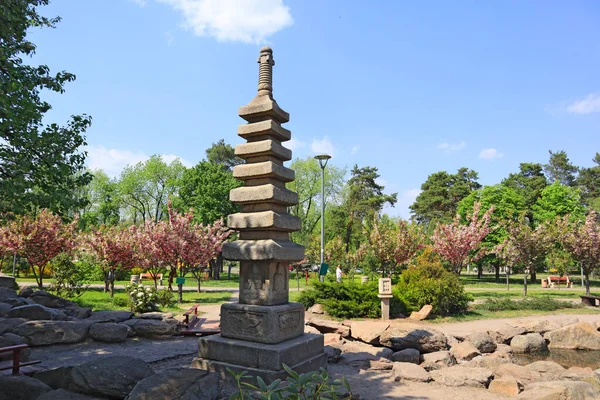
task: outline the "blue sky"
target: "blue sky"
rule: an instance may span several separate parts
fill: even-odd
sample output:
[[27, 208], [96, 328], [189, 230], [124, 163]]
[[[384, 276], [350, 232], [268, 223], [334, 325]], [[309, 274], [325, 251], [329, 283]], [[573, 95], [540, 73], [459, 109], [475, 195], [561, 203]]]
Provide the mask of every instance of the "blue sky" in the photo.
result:
[[261, 45], [270, 45], [274, 51], [274, 96], [292, 118], [286, 127], [292, 130], [294, 157], [305, 157], [325, 150], [333, 155], [332, 163], [350, 169], [354, 164], [378, 167], [387, 192], [398, 192], [399, 204], [389, 213], [408, 218], [408, 208], [428, 174], [442, 170], [454, 172], [463, 165], [478, 171], [481, 184], [494, 184], [517, 169], [520, 162], [547, 162], [549, 150], [565, 150], [576, 165], [587, 167], [600, 147], [600, 3], [593, 1], [427, 1], [185, 0], [51, 0], [51, 5], [40, 10], [44, 15], [64, 18], [55, 30], [31, 30], [30, 39], [39, 46], [34, 63], [47, 63], [53, 71], [64, 70], [77, 74], [77, 81], [68, 85], [64, 95], [46, 95], [53, 106], [49, 120], [63, 123], [70, 114], [88, 113], [94, 120], [87, 134], [90, 166], [117, 175], [124, 164], [139, 162], [154, 154], [180, 158], [190, 166], [202, 159], [206, 148], [223, 137], [230, 144], [242, 143], [235, 130], [243, 121], [237, 115], [237, 109], [255, 96], [258, 67], [256, 61]]

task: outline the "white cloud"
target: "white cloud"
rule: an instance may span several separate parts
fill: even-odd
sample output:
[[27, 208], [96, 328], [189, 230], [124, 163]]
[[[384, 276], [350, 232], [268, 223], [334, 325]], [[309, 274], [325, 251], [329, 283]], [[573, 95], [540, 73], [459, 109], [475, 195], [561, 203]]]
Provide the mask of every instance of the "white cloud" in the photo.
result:
[[487, 148], [489, 149], [484, 149], [480, 152], [479, 157], [480, 159], [489, 160], [493, 160], [503, 158], [504, 154], [500, 152], [493, 148]]
[[326, 135], [322, 140], [314, 139], [311, 145], [311, 151], [316, 154], [320, 154], [325, 153], [333, 157], [335, 153], [334, 147], [329, 138]]
[[141, 7], [145, 7], [147, 3], [146, 0], [128, 0], [136, 4]]
[[167, 31], [164, 34], [165, 42], [166, 40], [167, 46], [169, 46], [170, 47], [174, 45], [175, 41], [174, 35], [171, 32]]
[[443, 151], [446, 153], [450, 153], [461, 150], [462, 149], [466, 147], [466, 143], [464, 141], [462, 142], [453, 144], [445, 142], [439, 143], [437, 147], [438, 149]]
[[[141, 151], [133, 152], [128, 150], [114, 149], [108, 149], [101, 145], [99, 146], [87, 146], [88, 157], [87, 162], [89, 168], [94, 170], [99, 169], [103, 170], [108, 176], [115, 177], [119, 175], [125, 166], [132, 165], [145, 161], [151, 157]], [[162, 158], [165, 162], [170, 163], [179, 157], [170, 154], [168, 155], [163, 155]], [[187, 167], [191, 167], [193, 164], [186, 160], [180, 158], [180, 162]]]
[[306, 146], [306, 143], [302, 141], [298, 140], [294, 138], [291, 138], [290, 140], [284, 143], [284, 146], [288, 148], [293, 151], [303, 148]]
[[600, 112], [600, 93], [592, 93], [587, 96], [582, 100], [578, 100], [567, 106], [567, 112], [575, 114], [588, 114], [593, 113]]
[[230, 41], [257, 44], [264, 42], [268, 37], [282, 29], [293, 24], [293, 20], [289, 8], [283, 4], [283, 0], [157, 0], [169, 5], [183, 14], [183, 28], [192, 30], [196, 36], [210, 36], [215, 38], [219, 41]]
[[351, 155], [353, 155], [357, 154], [360, 148], [360, 146], [356, 145], [352, 147], [351, 151]]

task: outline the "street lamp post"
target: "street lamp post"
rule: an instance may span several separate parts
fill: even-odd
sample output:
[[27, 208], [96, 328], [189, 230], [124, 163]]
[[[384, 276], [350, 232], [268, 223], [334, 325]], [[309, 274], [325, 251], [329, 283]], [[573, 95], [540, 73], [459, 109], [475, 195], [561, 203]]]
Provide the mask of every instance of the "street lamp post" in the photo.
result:
[[[323, 153], [316, 156], [313, 158], [317, 159], [322, 170], [322, 188], [321, 192], [322, 196], [321, 207], [321, 249], [320, 258], [321, 268], [324, 263], [324, 219], [325, 197], [325, 168], [329, 159], [331, 158], [331, 156]], [[321, 275], [319, 280], [323, 281], [324, 277]]]

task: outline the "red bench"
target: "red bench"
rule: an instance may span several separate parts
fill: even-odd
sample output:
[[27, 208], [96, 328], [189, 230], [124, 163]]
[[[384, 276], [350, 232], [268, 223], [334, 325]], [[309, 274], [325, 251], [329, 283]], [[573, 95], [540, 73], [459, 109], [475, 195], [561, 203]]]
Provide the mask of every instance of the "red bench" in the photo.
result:
[[551, 289], [552, 288], [556, 285], [557, 286], [564, 285], [568, 288], [572, 288], [572, 283], [567, 276], [560, 277], [556, 276], [549, 276], [548, 279], [548, 285]]
[[12, 362], [4, 363], [0, 363], [0, 371], [12, 369], [12, 375], [19, 375], [21, 367], [31, 365], [38, 364], [42, 361], [35, 361], [21, 362], [21, 350], [28, 348], [28, 345], [24, 344], [20, 344], [22, 345], [17, 345], [5, 347], [0, 348], [0, 353], [12, 352]]

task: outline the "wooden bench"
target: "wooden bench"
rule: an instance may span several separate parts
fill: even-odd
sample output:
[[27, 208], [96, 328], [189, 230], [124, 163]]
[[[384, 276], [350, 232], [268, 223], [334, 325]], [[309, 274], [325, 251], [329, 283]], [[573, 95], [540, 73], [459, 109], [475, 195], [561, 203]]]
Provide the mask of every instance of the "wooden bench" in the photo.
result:
[[[140, 276], [140, 281], [143, 281], [144, 279], [149, 280], [154, 280], [152, 274], [148, 273], [141, 273]], [[157, 274], [158, 281], [161, 286], [163, 285], [163, 274]]]
[[0, 371], [12, 369], [12, 375], [19, 375], [21, 366], [22, 367], [41, 363], [41, 361], [35, 361], [21, 362], [21, 350], [28, 348], [28, 345], [24, 344], [20, 344], [22, 345], [17, 345], [5, 347], [0, 348], [0, 353], [12, 352], [12, 362], [10, 361], [7, 363], [0, 363]]
[[571, 288], [573, 283], [569, 280], [568, 276], [561, 277], [555, 276], [549, 276], [548, 279], [548, 285], [551, 289], [552, 288], [556, 285], [557, 286], [564, 285], [568, 287], [566, 288]]
[[198, 308], [199, 304], [196, 304], [183, 314], [184, 318], [183, 325], [185, 326], [179, 331], [183, 335], [187, 335], [200, 336], [220, 333], [220, 329], [218, 326], [212, 327], [201, 327], [206, 322], [206, 318], [198, 318]]
[[583, 304], [590, 306], [594, 306], [596, 307], [600, 306], [600, 297], [598, 296], [594, 296], [582, 295], [581, 297], [580, 295]]

